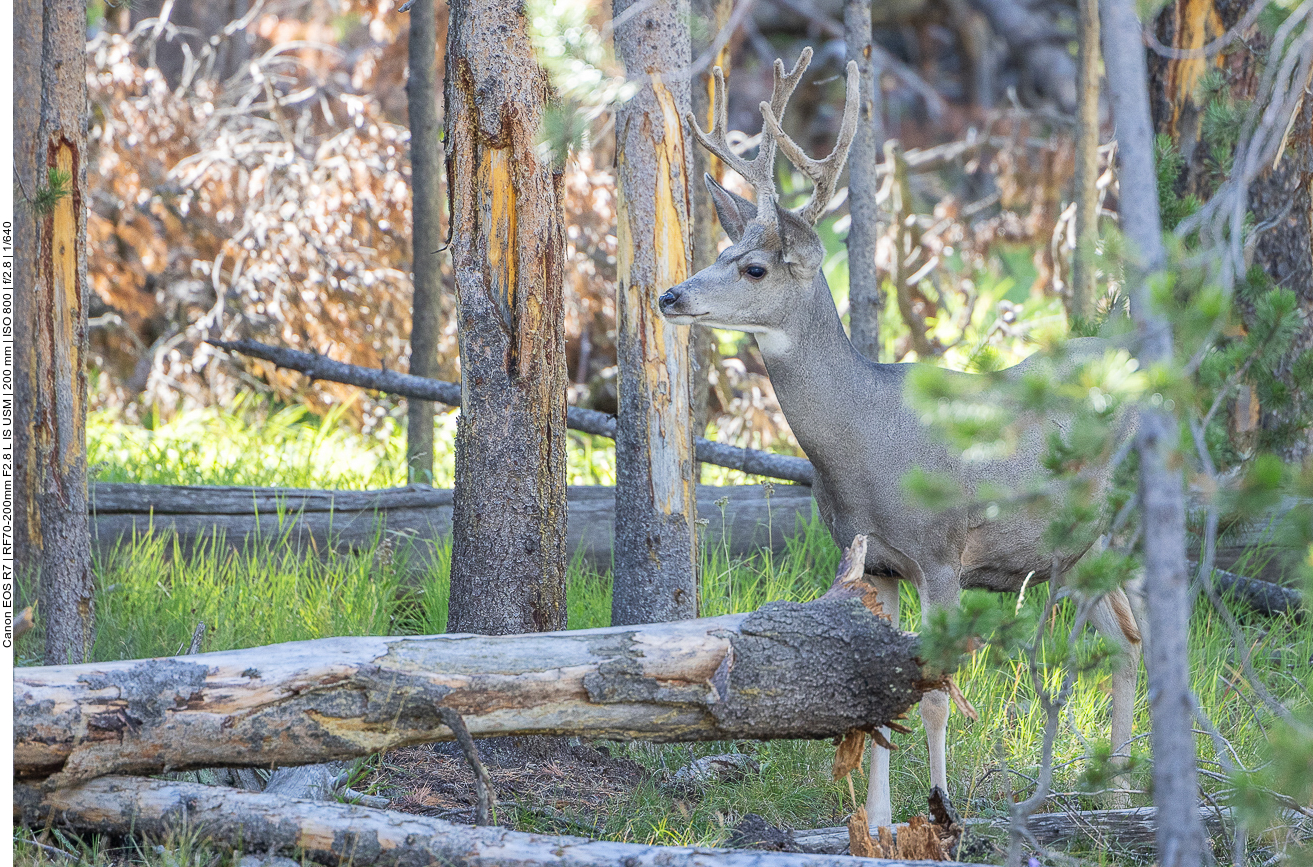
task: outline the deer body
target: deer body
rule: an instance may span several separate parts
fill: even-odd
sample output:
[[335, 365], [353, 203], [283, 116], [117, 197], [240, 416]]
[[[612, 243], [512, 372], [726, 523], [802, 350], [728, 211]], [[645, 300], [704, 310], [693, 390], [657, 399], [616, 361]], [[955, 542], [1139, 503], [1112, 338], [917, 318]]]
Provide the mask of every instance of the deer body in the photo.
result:
[[[717, 69], [716, 122], [710, 135], [695, 127], [702, 143], [755, 185], [758, 202], [749, 202], [706, 178], [721, 222], [734, 243], [710, 266], [660, 297], [659, 307], [668, 320], [753, 332], [789, 426], [816, 469], [813, 490], [823, 521], [841, 548], [860, 534], [867, 535], [866, 571], [877, 587], [885, 611], [898, 621], [898, 580], [912, 581], [921, 598], [924, 621], [937, 606], [955, 606], [964, 586], [1014, 591], [1069, 569], [1085, 550], [1065, 552], [1057, 564], [1041, 543], [1047, 520], [1018, 511], [987, 517], [983, 509], [961, 508], [933, 511], [910, 504], [902, 494], [902, 478], [912, 468], [952, 474], [969, 493], [984, 481], [1019, 490], [1041, 478], [1040, 456], [1048, 426], [1063, 419], [1036, 419], [1010, 457], [986, 462], [962, 462], [931, 436], [905, 400], [905, 382], [912, 365], [874, 363], [860, 354], [848, 339], [820, 266], [825, 252], [812, 226], [832, 194], [855, 124], [856, 66], [850, 63], [848, 103], [836, 150], [824, 161], [811, 160], [779, 129], [779, 119], [811, 55], [806, 51], [791, 74], [777, 60], [773, 101], [761, 104], [765, 124], [759, 156], [750, 163], [732, 153], [725, 141], [723, 80]], [[1137, 671], [1139, 634], [1125, 596], [1117, 590], [1095, 608], [1093, 624], [1124, 650], [1122, 668], [1113, 676], [1113, 746], [1119, 750], [1129, 738]], [[920, 705], [929, 743], [931, 782], [947, 791], [946, 754], [947, 694], [927, 693]], [[773, 163], [776, 145], [817, 184], [812, 200], [797, 213], [778, 207], [774, 190]], [[887, 750], [875, 747], [867, 806], [872, 826], [891, 824]], [[1086, 339], [1069, 343], [1076, 355], [1102, 351], [1104, 341]], [[1044, 361], [1027, 361], [1007, 372], [1012, 376]]]

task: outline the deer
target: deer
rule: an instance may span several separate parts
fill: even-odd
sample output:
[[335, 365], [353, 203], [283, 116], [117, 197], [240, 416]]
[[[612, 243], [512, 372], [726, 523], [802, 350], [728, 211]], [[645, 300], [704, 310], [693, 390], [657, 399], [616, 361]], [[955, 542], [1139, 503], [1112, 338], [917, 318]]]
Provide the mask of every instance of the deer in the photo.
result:
[[[957, 606], [964, 587], [1015, 592], [1068, 571], [1090, 546], [1056, 555], [1042, 544], [1045, 518], [972, 506], [935, 511], [917, 505], [902, 492], [901, 479], [912, 468], [951, 473], [969, 493], [983, 481], [1017, 488], [1040, 477], [1045, 430], [1029, 430], [1010, 456], [984, 463], [964, 462], [933, 436], [907, 402], [905, 385], [914, 364], [881, 364], [864, 357], [849, 340], [822, 270], [825, 249], [814, 227], [831, 200], [857, 127], [860, 92], [857, 65], [848, 62], [845, 109], [834, 149], [825, 159], [812, 159], [781, 129], [786, 107], [812, 57], [807, 47], [790, 73], [777, 58], [771, 99], [760, 103], [763, 126], [757, 155], [749, 161], [727, 143], [726, 89], [722, 70], [715, 68], [712, 128], [705, 132], [691, 114], [686, 117], [700, 144], [751, 185], [757, 201], [749, 201], [703, 175], [720, 222], [731, 243], [711, 265], [660, 295], [656, 305], [666, 321], [734, 330], [753, 334], [787, 423], [814, 467], [813, 495], [823, 522], [841, 549], [860, 534], [867, 537], [865, 572], [887, 617], [899, 626], [899, 581], [911, 582], [920, 597], [923, 627], [938, 608]], [[1112, 679], [1111, 737], [1118, 754], [1130, 740], [1142, 636], [1125, 592], [1119, 589], [1103, 596], [1092, 609], [1088, 620], [1121, 651]], [[931, 786], [948, 793], [946, 738], [950, 697], [940, 689], [924, 695], [919, 709], [927, 734]], [[875, 738], [866, 804], [870, 826], [892, 826], [888, 750]], [[814, 186], [810, 199], [796, 210], [781, 206], [773, 178], [777, 147]], [[1076, 354], [1101, 353], [1108, 343], [1097, 338], [1077, 338], [1066, 344]], [[1037, 363], [1034, 356], [1003, 373], [1014, 376]], [[1104, 467], [1099, 482], [1105, 485], [1112, 471]]]

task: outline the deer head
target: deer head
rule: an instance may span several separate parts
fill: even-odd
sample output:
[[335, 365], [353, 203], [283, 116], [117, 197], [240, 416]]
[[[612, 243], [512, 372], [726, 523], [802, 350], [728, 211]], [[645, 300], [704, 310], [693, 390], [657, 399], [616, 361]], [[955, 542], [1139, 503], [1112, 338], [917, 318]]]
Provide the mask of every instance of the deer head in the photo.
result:
[[[766, 335], [780, 331], [793, 313], [810, 298], [824, 258], [824, 248], [814, 228], [834, 192], [856, 130], [860, 95], [858, 65], [850, 61], [847, 67], [847, 96], [836, 147], [825, 159], [813, 160], [780, 127], [787, 105], [812, 56], [811, 48], [805, 48], [792, 71], [786, 74], [783, 62], [776, 59], [771, 101], [759, 103], [764, 124], [757, 156], [750, 162], [732, 151], [727, 140], [726, 88], [721, 68], [714, 69], [713, 128], [703, 132], [692, 114], [687, 117], [700, 143], [754, 187], [755, 203], [726, 190], [709, 175], [703, 176], [723, 228], [734, 243], [710, 266], [659, 297], [659, 310], [668, 320], [682, 324], [701, 324]], [[808, 202], [794, 211], [780, 206], [774, 180], [774, 163], [777, 146], [791, 163], [811, 179], [815, 188]]]

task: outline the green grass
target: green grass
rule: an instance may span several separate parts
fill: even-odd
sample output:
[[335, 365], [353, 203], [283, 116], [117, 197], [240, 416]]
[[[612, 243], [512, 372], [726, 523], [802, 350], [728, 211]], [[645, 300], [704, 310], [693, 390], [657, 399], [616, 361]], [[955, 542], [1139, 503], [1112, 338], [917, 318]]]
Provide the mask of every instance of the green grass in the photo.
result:
[[[102, 660], [175, 654], [186, 645], [198, 620], [207, 623], [206, 651], [340, 635], [431, 634], [446, 628], [450, 546], [430, 550], [396, 548], [381, 539], [369, 551], [304, 557], [282, 539], [238, 552], [213, 544], [185, 559], [164, 539], [145, 537], [95, 562], [99, 632], [93, 655]], [[573, 816], [608, 839], [669, 844], [723, 844], [732, 825], [751, 811], [783, 826], [812, 827], [840, 824], [854, 805], [848, 784], [829, 779], [833, 748], [826, 742], [740, 742], [688, 745], [627, 744], [620, 749], [658, 774], [600, 816]], [[198, 447], [180, 447], [182, 429], [163, 425], [149, 436], [99, 423], [95, 451], [105, 479], [293, 485], [373, 486], [386, 475], [386, 450], [300, 417], [275, 413], [267, 431], [246, 429], [240, 416], [213, 414], [188, 421]], [[949, 720], [949, 767], [955, 802], [966, 816], [1004, 816], [1010, 799], [1027, 795], [1036, 772], [1043, 716], [1020, 659], [995, 667], [979, 652], [957, 674], [958, 683], [981, 715], [975, 723], [954, 711]], [[826, 590], [833, 577], [839, 553], [815, 516], [780, 553], [735, 559], [722, 547], [702, 551], [700, 603], [703, 616], [753, 610], [771, 599], [810, 600]], [[1230, 636], [1216, 613], [1201, 599], [1192, 621], [1192, 681], [1202, 706], [1247, 767], [1260, 761], [1272, 721], [1236, 666]], [[1271, 691], [1295, 709], [1310, 709], [1309, 683], [1313, 683], [1313, 629], [1289, 619], [1258, 617], [1236, 607], [1246, 651]], [[1055, 748], [1055, 798], [1049, 809], [1098, 806], [1098, 800], [1078, 793], [1086, 755], [1107, 737], [1107, 672], [1080, 679]], [[752, 752], [762, 773], [692, 795], [671, 793], [658, 782], [661, 770], [673, 771], [694, 757], [728, 751]], [[892, 782], [896, 817], [923, 812], [928, 759], [918, 714], [910, 714], [911, 734], [896, 737]], [[576, 559], [568, 572], [569, 628], [599, 627], [609, 624], [610, 576]], [[212, 867], [215, 853], [198, 840], [163, 841], [165, 856], [144, 844], [127, 859], [180, 867]], [[90, 865], [108, 863], [104, 848], [48, 838]], [[1147, 740], [1132, 745], [1140, 764], [1129, 774], [1133, 787], [1148, 789]], [[20, 639], [16, 651], [20, 664], [34, 664], [41, 643], [39, 629]], [[48, 863], [54, 856], [17, 839], [14, 852], [22, 864]], [[905, 584], [900, 607], [903, 624], [920, 623], [916, 592]], [[1218, 771], [1212, 743], [1201, 734], [1197, 752], [1205, 771]], [[578, 833], [522, 813], [521, 829]], [[1133, 857], [1103, 851], [1083, 853], [1095, 863], [1137, 863]], [[1135, 731], [1149, 730], [1142, 677]], [[1065, 635], [1072, 611], [1059, 607], [1051, 634]], [[1038, 615], [1045, 593], [1031, 591], [1021, 604]], [[852, 779], [858, 801], [864, 799], [865, 769]], [[335, 475], [318, 476], [300, 462], [331, 466]], [[1221, 795], [1224, 783], [1206, 775], [1204, 790]], [[376, 464], [335, 459], [350, 454], [375, 455]], [[216, 468], [215, 462], [236, 456], [242, 469]], [[226, 426], [225, 439], [206, 425]]]

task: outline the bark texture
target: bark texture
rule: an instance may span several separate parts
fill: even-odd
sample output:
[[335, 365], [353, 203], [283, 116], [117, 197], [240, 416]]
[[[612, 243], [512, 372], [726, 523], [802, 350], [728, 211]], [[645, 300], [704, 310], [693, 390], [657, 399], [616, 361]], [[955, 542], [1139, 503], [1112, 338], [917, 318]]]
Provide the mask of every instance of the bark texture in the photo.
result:
[[[419, 0], [409, 9], [409, 62], [407, 88], [411, 156], [413, 291], [409, 370], [415, 376], [430, 378], [437, 369], [437, 349], [440, 327], [441, 270], [437, 251], [442, 246], [440, 172], [441, 159], [436, 74], [436, 0]], [[408, 481], [429, 484], [433, 481], [434, 406], [430, 401], [410, 400], [407, 404], [407, 453]]]
[[[85, 368], [87, 345], [86, 299], [85, 138], [87, 107], [85, 76], [85, 9], [75, 0], [26, 0], [15, 7], [15, 170], [20, 200], [15, 216], [15, 333], [16, 559], [19, 570], [40, 575], [38, 611], [46, 631], [45, 659], [49, 664], [82, 661], [94, 637], [94, 607], [87, 511], [85, 426], [87, 380]], [[52, 169], [63, 177], [58, 185], [50, 183]]]
[[926, 679], [915, 656], [917, 640], [870, 611], [854, 586], [837, 585], [831, 596], [807, 604], [773, 602], [754, 613], [672, 623], [524, 635], [336, 638], [185, 657], [17, 669], [15, 693], [15, 774], [22, 778], [49, 778], [48, 787], [61, 787], [113, 773], [148, 774], [220, 765], [260, 767], [319, 763], [368, 755], [407, 744], [454, 739], [442, 716], [444, 708], [459, 712], [474, 737], [520, 734], [569, 734], [590, 737], [668, 741], [834, 737], [855, 728], [869, 730], [896, 719], [940, 681]]
[[847, 59], [856, 61], [860, 72], [861, 97], [858, 124], [848, 158], [850, 225], [846, 240], [848, 255], [850, 330], [853, 344], [867, 358], [878, 362], [880, 358], [880, 321], [884, 306], [884, 295], [875, 262], [876, 247], [880, 233], [877, 198], [880, 184], [877, 168], [883, 137], [873, 58], [871, 0], [846, 0], [844, 7], [844, 25]]
[[1098, 153], [1100, 134], [1099, 111], [1100, 81], [1099, 21], [1098, 0], [1078, 0], [1077, 107], [1076, 129], [1075, 216], [1076, 248], [1073, 262], [1072, 281], [1068, 306], [1068, 320], [1073, 325], [1091, 322], [1096, 312], [1097, 288], [1095, 270], [1095, 247], [1098, 237], [1099, 196], [1096, 187], [1099, 172]]
[[[612, 623], [620, 624], [665, 621], [696, 616], [697, 600], [691, 375], [688, 327], [669, 324], [657, 313], [656, 302], [661, 293], [690, 276], [692, 248], [689, 178], [691, 159], [682, 120], [691, 108], [688, 69], [690, 63], [689, 0], [655, 0], [615, 29], [616, 50], [639, 91], [616, 115], [618, 278], [617, 329], [620, 423], [616, 441], [616, 538]], [[619, 19], [638, 0], [616, 0], [612, 12]]]
[[[239, 845], [247, 851], [308, 858], [314, 862], [355, 867], [436, 864], [471, 867], [493, 864], [509, 867], [821, 867], [936, 867], [932, 863], [760, 851], [651, 846], [516, 832], [502, 828], [459, 825], [437, 819], [340, 804], [289, 800], [280, 797], [200, 785], [127, 777], [108, 777], [82, 786], [44, 793], [32, 786], [17, 786], [14, 816], [34, 828], [49, 823], [82, 831], [120, 836], [133, 831], [161, 838], [180, 827], [203, 828], [207, 836]], [[951, 862], [934, 862], [940, 867], [955, 867]]]
[[[1207, 71], [1219, 68], [1225, 74], [1227, 90], [1235, 100], [1254, 99], [1261, 73], [1260, 64], [1269, 55], [1269, 36], [1255, 23], [1242, 32], [1231, 50], [1198, 51], [1238, 26], [1254, 11], [1254, 0], [1173, 0], [1158, 16], [1153, 26], [1158, 40], [1171, 48], [1192, 52], [1184, 56], [1150, 55], [1151, 93], [1155, 131], [1171, 136], [1185, 163], [1175, 192], [1209, 198], [1218, 171], [1203, 135], [1206, 104], [1198, 86]], [[1258, 232], [1251, 260], [1276, 284], [1295, 293], [1306, 322], [1288, 358], [1313, 347], [1313, 101], [1306, 95], [1298, 115], [1292, 121], [1281, 160], [1265, 169], [1250, 185], [1247, 204]], [[1298, 462], [1313, 453], [1313, 432], [1293, 427], [1308, 405], [1307, 389], [1288, 368], [1276, 372], [1295, 396], [1296, 406], [1281, 412], [1266, 406], [1258, 406], [1258, 429], [1278, 443], [1285, 459]], [[1236, 298], [1243, 317], [1252, 323], [1255, 311], [1244, 297]]]
[[[212, 552], [215, 543], [240, 552], [255, 544], [291, 545], [298, 551], [321, 554], [374, 551], [380, 537], [413, 546], [408, 564], [416, 570], [428, 570], [432, 544], [451, 537], [453, 491], [422, 486], [372, 491], [344, 491], [239, 487], [175, 486], [97, 483], [92, 486], [93, 545], [105, 557], [140, 535], [168, 533], [185, 557], [197, 551]], [[768, 495], [762, 485], [741, 486], [697, 486], [697, 496], [709, 518], [703, 530], [705, 544], [734, 556], [751, 556], [765, 547], [781, 553], [800, 523], [813, 519], [812, 493], [806, 486], [778, 486]], [[568, 517], [565, 541], [566, 551], [604, 569], [612, 563], [615, 489], [598, 485], [568, 487]]]
[[563, 301], [564, 240], [559, 176], [535, 148], [551, 89], [545, 73], [534, 60], [524, 5], [513, 0], [462, 0], [451, 5], [446, 64], [447, 177], [452, 199], [452, 254], [459, 311], [462, 400], [455, 450], [456, 474], [450, 629], [493, 634], [548, 631], [565, 625], [565, 519], [566, 382]]
[[[692, 153], [693, 169], [691, 183], [693, 206], [693, 273], [699, 272], [713, 264], [717, 256], [722, 233], [711, 197], [702, 178], [708, 174], [719, 183], [724, 177], [723, 162], [704, 148], [694, 146]], [[690, 332], [692, 379], [693, 432], [702, 437], [709, 421], [711, 389], [709, 384], [719, 357], [712, 329], [692, 325]], [[699, 57], [713, 46], [720, 31], [728, 25], [733, 7], [731, 0], [691, 0], [692, 19], [696, 29], [692, 41], [692, 56]], [[731, 40], [727, 39], [706, 68], [697, 74], [691, 92], [692, 111], [706, 129], [713, 123], [712, 111], [713, 69], [719, 65], [728, 80], [731, 70]]]
[[[1157, 809], [1158, 862], [1164, 867], [1192, 867], [1203, 862], [1203, 834], [1197, 808], [1199, 800], [1193, 727], [1193, 700], [1189, 685], [1188, 628], [1191, 607], [1186, 568], [1184, 486], [1176, 446], [1180, 439], [1178, 421], [1169, 410], [1147, 404], [1141, 406], [1135, 444], [1140, 458], [1139, 492], [1149, 627], [1145, 658], [1149, 686], [1154, 803]], [[1107, 70], [1109, 95], [1119, 143], [1121, 229], [1128, 240], [1126, 269], [1132, 311], [1139, 342], [1137, 354], [1142, 366], [1169, 365], [1173, 354], [1171, 324], [1153, 308], [1149, 279], [1166, 266], [1155, 177], [1153, 131], [1150, 115], [1147, 70], [1139, 20], [1133, 0], [1101, 0], [1102, 44]]]
[[[1304, 316], [1304, 324], [1288, 357], [1292, 359], [1313, 348], [1313, 97], [1306, 91], [1299, 115], [1293, 119], [1286, 150], [1278, 164], [1261, 175], [1249, 189], [1249, 206], [1257, 223], [1269, 226], [1258, 239], [1253, 260], [1277, 285], [1294, 292]], [[1289, 367], [1277, 374], [1296, 397], [1295, 412], [1277, 412], [1261, 408], [1260, 426], [1267, 431], [1294, 433], [1293, 442], [1283, 450], [1286, 460], [1301, 461], [1313, 454], [1313, 430], [1304, 427], [1302, 436], [1289, 428], [1298, 422], [1298, 410], [1307, 408], [1313, 399], [1308, 382], [1299, 382]]]

